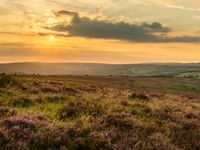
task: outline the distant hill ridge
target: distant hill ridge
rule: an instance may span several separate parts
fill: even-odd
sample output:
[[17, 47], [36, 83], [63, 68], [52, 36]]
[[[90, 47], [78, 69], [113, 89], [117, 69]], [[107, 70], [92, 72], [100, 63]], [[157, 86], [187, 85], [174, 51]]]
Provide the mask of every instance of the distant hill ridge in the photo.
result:
[[155, 76], [172, 75], [187, 72], [200, 72], [200, 63], [155, 63], [133, 64], [117, 64], [85, 63], [52, 63], [30, 62], [24, 62], [22, 63], [14, 63], [0, 64], [0, 73], [5, 73], [12, 74], [10, 73], [31, 74], [53, 75], [86, 75], [112, 75], [137, 76]]

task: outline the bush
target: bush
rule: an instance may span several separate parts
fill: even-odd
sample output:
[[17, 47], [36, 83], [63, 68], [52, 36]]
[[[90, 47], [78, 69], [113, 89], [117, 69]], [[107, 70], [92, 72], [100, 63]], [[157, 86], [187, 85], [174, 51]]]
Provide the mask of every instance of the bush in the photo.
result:
[[177, 148], [172, 144], [171, 144], [169, 139], [164, 138], [163, 135], [162, 135], [158, 133], [156, 134], [154, 134], [148, 138], [148, 141], [146, 145], [146, 149], [148, 146], [148, 149], [157, 150], [178, 150], [178, 148]]
[[30, 117], [24, 116], [18, 116], [14, 117], [7, 119], [4, 121], [4, 125], [5, 129], [9, 130], [10, 129], [15, 128], [17, 126], [21, 129], [25, 129], [27, 128], [31, 130], [35, 130], [36, 129], [35, 125], [35, 121]]
[[144, 104], [135, 104], [132, 106], [131, 113], [134, 115], [150, 115], [152, 113], [152, 109]]
[[69, 95], [74, 95], [80, 92], [76, 89], [67, 87], [64, 87], [63, 90], [63, 92], [68, 94]]
[[5, 87], [12, 82], [13, 82], [13, 78], [12, 77], [8, 75], [3, 74], [1, 75], [0, 76], [0, 87]]
[[12, 99], [14, 100], [10, 101], [10, 105], [16, 107], [29, 107], [33, 105], [34, 105], [34, 103], [32, 99], [25, 97], [19, 97], [21, 98]]
[[61, 92], [61, 89], [60, 89], [56, 87], [52, 87], [48, 86], [50, 87], [43, 87], [41, 91], [45, 93], [51, 93], [56, 94]]
[[74, 126], [70, 127], [63, 127], [55, 126], [51, 126], [44, 129], [38, 131], [36, 136], [34, 140], [30, 143], [30, 148], [35, 150], [40, 149], [50, 149], [59, 150], [63, 148], [63, 149], [76, 150], [101, 150], [106, 149], [110, 150], [112, 148], [111, 147], [107, 141], [97, 132], [90, 132], [90, 131], [85, 134], [84, 134], [86, 129], [81, 129]]
[[97, 116], [103, 113], [104, 111], [104, 109], [102, 105], [97, 102], [93, 102], [81, 100], [79, 101], [71, 101], [66, 104], [68, 105], [66, 105], [58, 111], [58, 115], [57, 113], [59, 119], [61, 120], [72, 119], [82, 114], [90, 115], [95, 116]]
[[12, 110], [11, 110], [8, 108], [4, 107], [0, 107], [0, 118], [8, 117], [12, 116], [16, 114], [16, 111]]
[[156, 117], [154, 118], [158, 120], [157, 121], [161, 123], [163, 122], [163, 123], [167, 121], [176, 122], [177, 122], [181, 121], [182, 117], [180, 114], [178, 114], [174, 113], [172, 109], [169, 107], [164, 107], [166, 108], [161, 108], [156, 110], [152, 113], [152, 117]]
[[171, 133], [170, 134], [170, 138], [172, 143], [179, 146], [181, 148], [188, 149], [199, 150], [200, 148], [200, 135], [199, 131], [200, 127], [199, 126], [199, 122], [190, 120], [186, 120], [188, 121], [183, 121], [181, 126], [174, 126], [170, 128]]
[[130, 114], [124, 113], [113, 113], [115, 112], [108, 114], [103, 121], [104, 125], [107, 127], [114, 127], [122, 129], [133, 129], [135, 124], [134, 125], [134, 120], [132, 118]]
[[45, 96], [46, 101], [50, 103], [57, 103], [61, 101], [63, 101], [67, 98], [65, 96], [59, 95], [50, 95], [46, 97]]
[[143, 101], [149, 101], [150, 99], [150, 97], [144, 94], [140, 94], [132, 93], [129, 97], [129, 98], [134, 99], [140, 100]]
[[71, 102], [59, 110], [58, 114], [58, 118], [61, 120], [64, 120], [70, 118], [74, 118], [76, 116], [78, 115], [76, 114], [80, 113], [79, 110], [80, 112], [80, 107], [76, 104], [72, 102]]
[[8, 147], [5, 149], [26, 149], [31, 140], [35, 138], [36, 127], [36, 123], [35, 122], [32, 118], [24, 116], [17, 116], [4, 120], [6, 121], [3, 121], [4, 130], [3, 130], [4, 140], [8, 139], [8, 143], [4, 143], [4, 144], [0, 146], [0, 148], [3, 147]]
[[185, 118], [190, 119], [196, 119], [200, 117], [196, 114], [192, 112], [188, 112], [190, 113], [186, 113], [184, 116]]

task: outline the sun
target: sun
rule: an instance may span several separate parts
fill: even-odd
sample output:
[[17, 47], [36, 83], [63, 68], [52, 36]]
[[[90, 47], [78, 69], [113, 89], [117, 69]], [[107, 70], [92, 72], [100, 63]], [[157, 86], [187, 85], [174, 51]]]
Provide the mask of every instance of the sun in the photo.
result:
[[55, 36], [51, 35], [49, 37], [50, 40], [54, 40], [55, 38]]

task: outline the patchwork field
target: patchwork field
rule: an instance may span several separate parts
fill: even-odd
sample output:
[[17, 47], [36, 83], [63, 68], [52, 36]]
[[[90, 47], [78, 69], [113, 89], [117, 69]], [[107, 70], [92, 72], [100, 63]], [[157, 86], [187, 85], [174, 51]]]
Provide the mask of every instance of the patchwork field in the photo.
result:
[[172, 77], [154, 77], [100, 76], [50, 76], [28, 75], [0, 75], [0, 149], [7, 150], [24, 150], [28, 149], [37, 150], [45, 149], [60, 150], [130, 150], [134, 149], [139, 150], [200, 150], [200, 79], [182, 76]]

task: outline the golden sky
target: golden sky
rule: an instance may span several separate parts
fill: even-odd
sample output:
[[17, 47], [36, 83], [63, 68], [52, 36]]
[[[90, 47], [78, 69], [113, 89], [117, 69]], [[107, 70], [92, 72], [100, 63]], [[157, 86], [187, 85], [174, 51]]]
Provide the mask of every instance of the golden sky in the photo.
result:
[[67, 62], [84, 62], [107, 63], [132, 63], [155, 62], [200, 62], [200, 0], [0, 0], [0, 63], [13, 62]]

